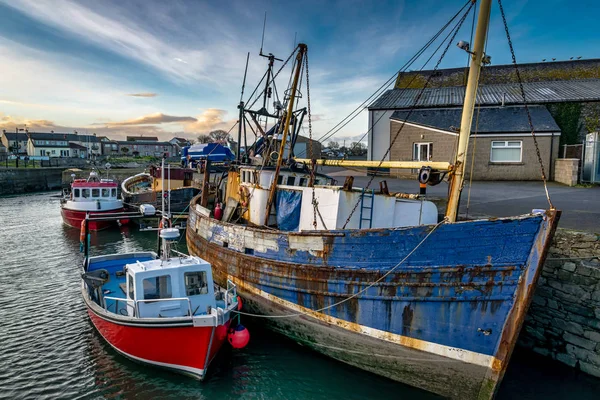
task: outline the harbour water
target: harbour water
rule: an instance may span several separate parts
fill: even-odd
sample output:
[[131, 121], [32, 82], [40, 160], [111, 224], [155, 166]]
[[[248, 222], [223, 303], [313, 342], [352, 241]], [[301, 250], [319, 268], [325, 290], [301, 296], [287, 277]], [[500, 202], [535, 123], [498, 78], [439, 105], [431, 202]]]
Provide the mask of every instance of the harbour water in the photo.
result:
[[[14, 399], [25, 398], [135, 398], [262, 399], [435, 399], [434, 395], [372, 375], [321, 356], [261, 328], [251, 321], [242, 321], [250, 327], [252, 338], [248, 347], [242, 350], [225, 349], [211, 367], [207, 380], [202, 383], [167, 372], [141, 366], [123, 358], [105, 343], [89, 322], [80, 294], [80, 272], [79, 231], [62, 225], [57, 193], [40, 193], [0, 198], [0, 398]], [[597, 399], [600, 392], [600, 381], [555, 362], [517, 348], [499, 393], [499, 399]], [[156, 248], [156, 232], [139, 232], [134, 226], [92, 234], [93, 253], [111, 253], [121, 251], [147, 250]], [[184, 238], [178, 249], [185, 252]]]

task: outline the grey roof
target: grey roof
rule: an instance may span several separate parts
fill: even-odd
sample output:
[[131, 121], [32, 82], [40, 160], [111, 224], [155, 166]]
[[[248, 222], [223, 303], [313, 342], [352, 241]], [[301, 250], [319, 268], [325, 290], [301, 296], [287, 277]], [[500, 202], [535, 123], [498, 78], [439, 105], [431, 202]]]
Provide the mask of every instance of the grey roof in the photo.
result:
[[18, 134], [15, 132], [4, 132], [4, 136], [6, 137], [8, 141], [16, 141], [14, 140], [21, 141], [27, 141], [28, 139], [28, 137], [26, 133], [18, 133]]
[[[502, 133], [531, 133], [525, 109], [521, 106], [513, 106], [511, 107], [483, 107], [479, 110], [478, 127], [477, 132], [481, 134]], [[393, 113], [390, 119], [409, 122], [442, 130], [453, 132], [460, 126], [462, 111], [461, 107], [452, 109], [425, 109], [415, 110], [408, 116], [409, 111], [397, 111]], [[536, 132], [560, 132], [560, 129], [545, 106], [528, 106]], [[473, 119], [472, 132], [475, 131], [476, 118], [478, 110], [476, 107]]]
[[[528, 103], [537, 104], [564, 102], [600, 101], [600, 79], [589, 79], [585, 80], [534, 82], [523, 83]], [[456, 86], [454, 87], [430, 88], [425, 89], [416, 107], [423, 108], [462, 106], [464, 99], [465, 86]], [[523, 104], [522, 98], [518, 84], [493, 84], [479, 86], [477, 102], [483, 105], [500, 105], [504, 96], [505, 104]], [[389, 89], [367, 108], [372, 109], [402, 109], [413, 107], [418, 93], [423, 89]]]
[[69, 142], [69, 147], [75, 149], [83, 150], [87, 150], [87, 147], [77, 144], [78, 143]]
[[81, 142], [99, 142], [99, 137], [92, 135], [85, 135], [65, 133], [50, 133], [34, 132], [30, 132], [31, 138], [35, 140], [35, 139], [44, 140], [55, 140]]

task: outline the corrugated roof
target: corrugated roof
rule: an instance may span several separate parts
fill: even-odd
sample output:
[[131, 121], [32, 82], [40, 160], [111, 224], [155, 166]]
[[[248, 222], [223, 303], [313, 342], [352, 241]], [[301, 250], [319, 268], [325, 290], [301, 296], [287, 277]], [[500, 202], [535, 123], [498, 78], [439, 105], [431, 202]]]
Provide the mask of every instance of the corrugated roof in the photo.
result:
[[[600, 79], [588, 79], [584, 80], [533, 82], [523, 83], [528, 104], [543, 104], [561, 102], [575, 102], [600, 101]], [[506, 105], [514, 104], [519, 105], [523, 104], [522, 98], [518, 84], [493, 84], [480, 86], [478, 91], [477, 102], [483, 105], [501, 105], [503, 98]], [[421, 108], [462, 106], [464, 99], [465, 86], [460, 86], [453, 87], [431, 88], [425, 89], [416, 107]], [[417, 95], [423, 89], [389, 89], [370, 105], [368, 109], [404, 109], [413, 107]]]
[[[481, 108], [479, 112], [478, 127], [477, 132], [481, 134], [502, 133], [531, 133], [525, 107], [513, 106], [511, 107], [495, 107]], [[456, 108], [454, 109], [438, 109], [414, 110], [409, 117], [407, 111], [397, 111], [393, 113], [390, 119], [408, 122], [456, 133], [460, 125], [462, 109]], [[536, 132], [561, 132], [559, 127], [545, 106], [528, 106]], [[475, 131], [476, 118], [473, 118], [472, 132]]]

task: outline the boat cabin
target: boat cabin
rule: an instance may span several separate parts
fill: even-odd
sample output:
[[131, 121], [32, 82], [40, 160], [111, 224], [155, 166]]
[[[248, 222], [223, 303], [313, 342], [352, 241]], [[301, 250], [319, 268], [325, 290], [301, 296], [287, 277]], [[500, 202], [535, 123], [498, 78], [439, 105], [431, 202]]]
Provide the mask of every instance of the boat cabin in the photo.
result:
[[182, 317], [210, 313], [211, 308], [218, 306], [225, 307], [224, 301], [220, 306], [215, 299], [215, 295], [210, 264], [196, 257], [170, 258], [166, 260], [158, 259], [127, 264], [125, 268], [126, 274], [125, 290], [127, 301], [127, 315], [142, 318]]
[[79, 201], [102, 200], [109, 201], [117, 201], [117, 183], [110, 180], [91, 181], [91, 182], [84, 179], [76, 179], [72, 184], [72, 200], [76, 202]]
[[163, 190], [163, 181], [164, 183], [164, 188], [166, 191], [169, 187], [173, 189], [192, 186], [194, 170], [190, 168], [171, 167], [164, 170], [164, 178], [162, 169], [154, 166], [150, 168], [150, 175], [154, 178], [152, 181], [152, 190], [156, 192]]

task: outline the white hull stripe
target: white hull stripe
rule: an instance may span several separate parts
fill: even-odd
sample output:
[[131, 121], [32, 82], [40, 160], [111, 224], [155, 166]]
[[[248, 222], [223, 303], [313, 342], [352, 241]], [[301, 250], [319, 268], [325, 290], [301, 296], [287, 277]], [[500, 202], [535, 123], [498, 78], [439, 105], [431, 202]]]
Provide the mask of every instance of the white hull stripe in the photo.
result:
[[121, 354], [127, 357], [137, 361], [175, 370], [181, 371], [198, 377], [203, 378], [205, 374], [205, 370], [191, 367], [174, 364], [166, 363], [155, 361], [150, 360], [135, 356], [125, 352], [115, 346], [106, 339], [102, 334], [99, 329], [96, 329], [107, 343], [115, 350]]
[[298, 313], [302, 313], [329, 324], [372, 337], [381, 340], [445, 357], [451, 359], [496, 370], [501, 367], [502, 363], [495, 357], [463, 349], [456, 348], [408, 337], [350, 322], [321, 313], [316, 312], [312, 310], [280, 298], [255, 287], [250, 284], [231, 275], [227, 277], [239, 287], [246, 291], [280, 305]]

